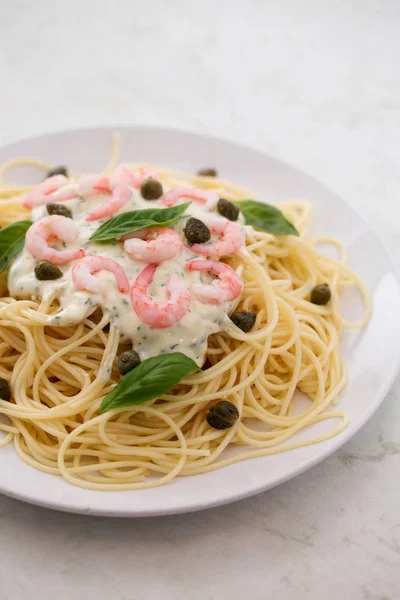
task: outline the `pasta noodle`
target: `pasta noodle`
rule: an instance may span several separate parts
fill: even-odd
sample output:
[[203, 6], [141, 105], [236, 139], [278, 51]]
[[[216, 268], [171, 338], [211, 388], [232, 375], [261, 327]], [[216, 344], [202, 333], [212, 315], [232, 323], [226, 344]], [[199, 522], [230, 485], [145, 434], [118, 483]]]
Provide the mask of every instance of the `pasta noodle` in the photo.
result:
[[[97, 311], [76, 326], [50, 326], [45, 319], [58, 310], [55, 298], [18, 300], [7, 296], [0, 298], [0, 376], [11, 383], [13, 402], [0, 401], [0, 429], [4, 434], [0, 446], [12, 443], [21, 459], [33, 467], [47, 473], [60, 475], [72, 484], [88, 489], [109, 490], [141, 489], [165, 484], [175, 477], [200, 474], [249, 458], [274, 454], [328, 439], [342, 431], [348, 423], [348, 415], [335, 406], [346, 383], [346, 367], [339, 348], [343, 327], [363, 327], [370, 315], [370, 301], [364, 285], [346, 264], [346, 252], [338, 241], [330, 238], [313, 239], [305, 237], [312, 208], [308, 203], [286, 202], [279, 207], [299, 231], [301, 236], [277, 236], [248, 228], [245, 247], [225, 261], [235, 269], [240, 269], [244, 287], [238, 308], [256, 313], [256, 324], [248, 334], [236, 328], [212, 335], [208, 341], [206, 369], [184, 378], [172, 391], [152, 402], [99, 414], [101, 400], [119, 380], [115, 359], [124, 346], [120, 333], [107, 314]], [[29, 216], [21, 203], [29, 188], [5, 183], [7, 172], [15, 165], [30, 165], [46, 171], [51, 167], [39, 161], [21, 158], [9, 161], [0, 168], [0, 224], [5, 225]], [[184, 184], [211, 190], [228, 199], [252, 197], [249, 192], [221, 179], [188, 175], [156, 167], [162, 182], [172, 187]], [[210, 406], [223, 399], [231, 402], [239, 409], [240, 419], [229, 430], [214, 430], [207, 424], [206, 416]], [[364, 316], [358, 323], [350, 324], [340, 315], [338, 303], [342, 289], [356, 285], [361, 292], [365, 306]], [[327, 282], [332, 292], [332, 300], [326, 307], [309, 303], [309, 294], [316, 285]], [[328, 433], [296, 437], [298, 433], [321, 421], [330, 419], [334, 421]], [[320, 254], [317, 245], [323, 242], [337, 246], [340, 258], [335, 260]], [[118, 159], [118, 137], [114, 137], [111, 158], [104, 172], [111, 173]], [[304, 397], [301, 412], [295, 399], [300, 391]]]

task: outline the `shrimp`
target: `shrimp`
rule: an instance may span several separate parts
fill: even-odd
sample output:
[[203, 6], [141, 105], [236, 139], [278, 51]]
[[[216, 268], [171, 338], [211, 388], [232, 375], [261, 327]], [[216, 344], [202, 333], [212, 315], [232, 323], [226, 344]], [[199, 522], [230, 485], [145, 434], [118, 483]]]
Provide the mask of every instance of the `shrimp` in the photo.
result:
[[[50, 200], [49, 195], [55, 192], [68, 183], [68, 179], [63, 175], [55, 175], [46, 179], [27, 194], [23, 202], [23, 206], [28, 209], [32, 208], [39, 205], [48, 203]], [[73, 191], [65, 191], [67, 192], [62, 192], [56, 196], [57, 202], [60, 202], [75, 198], [78, 195]]]
[[183, 318], [189, 309], [191, 295], [180, 278], [173, 273], [169, 278], [165, 287], [168, 300], [163, 303], [157, 303], [146, 293], [148, 286], [152, 283], [157, 266], [150, 264], [141, 272], [131, 287], [131, 303], [137, 315], [142, 322], [154, 328], [160, 329], [170, 327]]
[[83, 249], [58, 250], [50, 247], [48, 244], [51, 240], [57, 239], [63, 242], [73, 242], [76, 238], [78, 234], [78, 230], [72, 219], [59, 215], [47, 216], [36, 222], [29, 228], [26, 234], [26, 240], [25, 247], [34, 257], [40, 260], [47, 260], [54, 264], [64, 264], [76, 259], [82, 258], [85, 254]]
[[89, 196], [99, 194], [111, 194], [111, 188], [110, 179], [108, 176], [95, 174], [87, 174], [80, 177], [77, 184], [77, 196]]
[[78, 289], [87, 291], [94, 294], [99, 294], [103, 290], [100, 281], [93, 275], [102, 270], [109, 271], [115, 275], [118, 288], [121, 293], [128, 293], [130, 288], [129, 280], [123, 268], [118, 263], [111, 259], [101, 256], [92, 256], [88, 255], [73, 266], [72, 273], [72, 278], [75, 285]]
[[121, 184], [125, 184], [133, 187], [139, 189], [143, 183], [146, 179], [151, 177], [155, 177], [156, 175], [154, 171], [148, 168], [144, 167], [140, 167], [134, 170], [130, 164], [126, 163], [121, 163], [114, 171], [111, 177], [111, 187], [113, 188], [117, 185]]
[[131, 200], [132, 196], [132, 191], [126, 184], [116, 185], [113, 191], [110, 199], [104, 204], [94, 209], [94, 210], [87, 214], [86, 219], [88, 221], [93, 221], [109, 217], [117, 212]]
[[245, 235], [242, 229], [239, 225], [224, 218], [215, 217], [217, 218], [208, 218], [204, 220], [212, 233], [222, 235], [221, 239], [217, 242], [212, 244], [193, 244], [190, 249], [196, 253], [215, 259], [223, 257], [233, 253], [241, 247], [245, 242]]
[[218, 201], [219, 198], [218, 195], [212, 192], [208, 192], [200, 188], [180, 187], [170, 189], [165, 195], [163, 199], [163, 203], [168, 207], [172, 207], [181, 199], [189, 199], [194, 200], [203, 204], [208, 204], [210, 208], [214, 207]]
[[187, 263], [186, 268], [190, 271], [210, 271], [219, 278], [214, 280], [208, 285], [197, 285], [193, 287], [193, 292], [198, 299], [203, 303], [217, 305], [232, 301], [239, 297], [243, 289], [243, 284], [235, 270], [224, 263], [206, 260], [194, 260]]
[[125, 237], [124, 247], [127, 253], [134, 259], [148, 263], [157, 264], [163, 261], [175, 258], [179, 253], [183, 245], [183, 241], [177, 232], [173, 229], [161, 227], [151, 227], [153, 228], [142, 229], [134, 232]]

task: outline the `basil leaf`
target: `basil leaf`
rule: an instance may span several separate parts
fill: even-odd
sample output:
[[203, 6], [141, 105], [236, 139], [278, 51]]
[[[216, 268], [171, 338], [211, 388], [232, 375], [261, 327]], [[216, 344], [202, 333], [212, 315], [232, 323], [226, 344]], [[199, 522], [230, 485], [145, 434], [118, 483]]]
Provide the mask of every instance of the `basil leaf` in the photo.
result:
[[100, 412], [104, 412], [108, 410], [123, 408], [143, 403], [152, 400], [169, 391], [186, 375], [195, 371], [202, 371], [192, 359], [179, 352], [161, 355], [145, 360], [123, 377], [116, 387], [105, 396], [100, 407]]
[[24, 248], [25, 234], [33, 222], [26, 220], [22, 221], [18, 221], [0, 229], [0, 273], [6, 269], [10, 260], [20, 252]]
[[299, 235], [298, 231], [292, 223], [288, 221], [281, 211], [273, 205], [266, 204], [253, 200], [249, 199], [235, 202], [239, 207], [245, 218], [246, 224], [252, 226], [256, 229], [279, 236], [280, 235]]
[[163, 209], [155, 208], [126, 212], [119, 215], [109, 220], [100, 226], [92, 235], [89, 240], [93, 242], [105, 242], [114, 241], [118, 239], [122, 236], [143, 228], [154, 226], [166, 226], [173, 222], [181, 215], [182, 215], [190, 204], [190, 202]]

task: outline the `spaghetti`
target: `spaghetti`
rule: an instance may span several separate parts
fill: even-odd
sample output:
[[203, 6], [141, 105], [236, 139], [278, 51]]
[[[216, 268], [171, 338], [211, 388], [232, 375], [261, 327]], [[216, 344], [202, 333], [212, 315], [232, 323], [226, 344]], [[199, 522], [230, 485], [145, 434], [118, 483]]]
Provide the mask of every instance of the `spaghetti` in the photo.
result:
[[[346, 382], [346, 368], [339, 349], [343, 327], [362, 327], [369, 318], [370, 302], [363, 283], [347, 266], [345, 250], [337, 240], [305, 238], [312, 207], [305, 203], [287, 202], [279, 207], [301, 236], [277, 236], [246, 226], [246, 245], [237, 252], [223, 259], [242, 276], [243, 289], [237, 309], [257, 314], [255, 325], [247, 334], [233, 326], [208, 337], [205, 365], [202, 371], [185, 377], [172, 391], [145, 404], [99, 413], [101, 401], [118, 384], [117, 356], [127, 347], [125, 339], [106, 311], [97, 310], [74, 325], [49, 324], [49, 316], [59, 314], [59, 305], [54, 297], [18, 299], [4, 295], [0, 300], [0, 377], [11, 383], [12, 402], [0, 400], [0, 429], [4, 434], [1, 447], [12, 442], [20, 458], [33, 467], [48, 473], [60, 475], [72, 484], [88, 489], [109, 490], [141, 489], [165, 484], [175, 477], [200, 474], [249, 458], [274, 454], [328, 439], [342, 431], [348, 423], [348, 415], [335, 407]], [[30, 188], [6, 184], [4, 178], [6, 171], [16, 165], [32, 165], [47, 172], [49, 165], [30, 159], [16, 159], [0, 167], [0, 220], [2, 226], [30, 216], [21, 204]], [[249, 192], [221, 179], [189, 175], [155, 167], [159, 179], [165, 187], [192, 186], [215, 193], [229, 201], [250, 197]], [[357, 285], [365, 303], [365, 316], [357, 323], [349, 323], [339, 314], [338, 303], [342, 289]], [[237, 407], [241, 418], [228, 430], [216, 430], [209, 426], [206, 417], [210, 407], [220, 400], [227, 400]], [[333, 298], [327, 306], [319, 306], [308, 301], [315, 285], [327, 282]], [[334, 425], [328, 433], [299, 439], [296, 435], [317, 422], [334, 419]], [[320, 254], [317, 247], [322, 241], [334, 244], [339, 249], [340, 259], [334, 260]], [[111, 174], [117, 163], [118, 141], [115, 137], [110, 162], [104, 173]], [[299, 411], [295, 396], [300, 392], [308, 399], [306, 408]]]

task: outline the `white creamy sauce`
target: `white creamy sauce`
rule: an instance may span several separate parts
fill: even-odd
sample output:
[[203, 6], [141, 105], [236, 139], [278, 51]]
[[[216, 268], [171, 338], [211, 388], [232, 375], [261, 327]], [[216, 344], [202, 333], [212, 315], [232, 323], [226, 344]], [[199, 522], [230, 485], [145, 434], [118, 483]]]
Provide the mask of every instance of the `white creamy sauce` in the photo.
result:
[[[102, 283], [101, 294], [93, 294], [76, 289], [72, 279], [72, 268], [76, 261], [58, 266], [64, 274], [61, 279], [49, 281], [40, 281], [35, 277], [34, 268], [38, 261], [25, 248], [14, 261], [9, 271], [8, 282], [10, 294], [16, 298], [48, 298], [56, 294], [60, 304], [60, 311], [49, 318], [49, 324], [62, 326], [80, 323], [98, 307], [110, 316], [110, 321], [116, 325], [124, 337], [131, 340], [133, 347], [139, 354], [142, 360], [160, 354], [180, 351], [202, 365], [206, 353], [208, 336], [233, 325], [228, 316], [240, 299], [218, 305], [203, 304], [192, 293], [189, 310], [183, 318], [172, 326], [164, 329], [153, 328], [141, 322], [131, 304], [130, 295], [119, 292], [114, 275], [106, 271], [101, 271], [95, 275]], [[89, 238], [107, 219], [88, 222], [85, 216], [96, 207], [109, 201], [109, 196], [100, 194], [86, 198], [77, 198], [62, 203], [73, 213], [73, 221], [79, 232], [74, 242], [67, 244], [56, 242], [52, 244], [56, 249], [83, 248], [88, 255], [99, 255], [113, 259], [123, 268], [131, 285], [147, 264], [133, 259], [125, 252], [123, 243], [103, 244], [88, 242]], [[184, 267], [192, 259], [205, 260], [204, 256], [197, 255], [184, 245], [176, 258], [162, 262], [157, 267], [153, 282], [147, 289], [147, 294], [151, 295], [155, 302], [166, 302], [165, 285], [170, 275], [174, 273], [183, 278], [187, 288], [190, 292], [195, 284], [209, 284], [213, 278], [210, 274], [190, 271]], [[191, 216], [204, 220], [206, 214], [213, 208], [213, 218], [220, 218], [214, 207], [209, 207], [193, 201], [184, 214], [176, 221], [168, 226], [176, 230], [187, 244], [183, 231], [187, 218]], [[143, 200], [139, 190], [133, 189], [132, 200], [113, 216], [128, 211], [152, 208], [166, 208], [161, 199], [150, 201]], [[32, 209], [32, 221], [37, 221], [48, 215], [45, 204]], [[68, 189], [76, 189], [76, 184], [71, 184], [48, 197], [48, 203], [57, 203], [57, 194]], [[212, 236], [212, 243], [218, 239]]]

